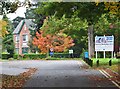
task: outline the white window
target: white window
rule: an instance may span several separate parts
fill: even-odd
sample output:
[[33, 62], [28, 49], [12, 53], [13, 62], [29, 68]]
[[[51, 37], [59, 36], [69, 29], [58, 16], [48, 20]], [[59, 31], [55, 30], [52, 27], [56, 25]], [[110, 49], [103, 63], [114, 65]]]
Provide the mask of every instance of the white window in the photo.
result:
[[23, 46], [26, 46], [27, 44], [28, 43], [23, 43]]
[[22, 47], [28, 47], [27, 42], [23, 42]]
[[19, 43], [19, 35], [16, 35], [15, 39], [17, 43], [18, 41]]
[[23, 41], [28, 41], [28, 35], [23, 35]]

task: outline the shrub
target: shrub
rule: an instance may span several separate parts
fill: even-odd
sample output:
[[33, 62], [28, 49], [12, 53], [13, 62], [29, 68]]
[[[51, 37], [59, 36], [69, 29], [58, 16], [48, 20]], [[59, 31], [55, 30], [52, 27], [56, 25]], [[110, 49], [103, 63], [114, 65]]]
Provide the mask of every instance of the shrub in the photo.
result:
[[11, 60], [9, 61], [14, 60], [14, 58], [10, 58], [7, 60]]
[[8, 59], [12, 57], [12, 55], [8, 54], [2, 54], [2, 59]]
[[[46, 58], [46, 54], [24, 54], [23, 59], [39, 59]], [[14, 57], [14, 59], [17, 59], [18, 58], [18, 54], [15, 54]], [[19, 55], [19, 58], [22, 59], [22, 57], [23, 56]]]
[[[46, 54], [24, 54], [23, 58], [21, 57], [23, 56], [19, 55], [19, 59], [35, 59], [35, 60], [38, 59], [42, 59], [47, 57]], [[75, 58], [79, 58], [81, 56], [79, 54], [75, 54], [71, 55], [68, 53], [54, 53], [54, 56], [52, 57], [57, 58], [71, 58], [69, 57]], [[14, 59], [17, 59], [18, 58], [18, 54], [14, 54]]]
[[54, 56], [52, 57], [59, 58], [79, 58], [80, 56], [80, 54], [75, 54], [63, 53], [54, 53]]

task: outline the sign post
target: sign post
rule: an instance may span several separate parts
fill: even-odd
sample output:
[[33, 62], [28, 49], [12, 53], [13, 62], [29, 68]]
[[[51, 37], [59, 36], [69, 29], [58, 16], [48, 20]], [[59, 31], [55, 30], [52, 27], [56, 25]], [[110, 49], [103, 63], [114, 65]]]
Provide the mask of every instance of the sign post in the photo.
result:
[[96, 57], [97, 59], [97, 52], [99, 51], [103, 51], [104, 55], [104, 59], [105, 57], [105, 52], [107, 51], [111, 51], [112, 53], [111, 54], [111, 58], [113, 58], [114, 46], [114, 36], [113, 35], [111, 36], [96, 36], [95, 39], [95, 45]]
[[70, 57], [73, 57], [73, 50], [69, 50]]
[[113, 58], [114, 52], [112, 50], [111, 58]]
[[105, 58], [105, 50], [104, 52], [104, 60]]
[[96, 52], [96, 60], [97, 58], [97, 50]]
[[73, 50], [69, 50], [69, 54], [73, 54]]

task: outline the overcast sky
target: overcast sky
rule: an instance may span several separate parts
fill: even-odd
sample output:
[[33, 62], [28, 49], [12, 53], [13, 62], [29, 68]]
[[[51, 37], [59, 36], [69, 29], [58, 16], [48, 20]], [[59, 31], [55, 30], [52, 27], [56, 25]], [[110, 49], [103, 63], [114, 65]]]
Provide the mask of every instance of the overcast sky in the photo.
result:
[[[21, 17], [25, 17], [25, 14], [24, 13], [26, 12], [26, 8], [24, 7], [20, 7], [14, 12], [16, 13], [10, 13], [6, 16], [11, 20], [12, 20], [18, 16]], [[18, 1], [24, 2], [26, 0], [20, 0]], [[16, 0], [9, 0], [14, 2]], [[31, 1], [32, 0], [30, 0], [30, 1]]]
[[18, 16], [21, 17], [25, 17], [25, 14], [24, 13], [26, 12], [26, 8], [24, 7], [20, 7], [14, 12], [16, 13], [10, 13], [6, 16], [11, 20], [12, 20]]
[[[26, 11], [26, 7], [20, 7], [14, 12], [16, 13], [11, 13], [7, 14], [7, 17], [11, 20], [12, 20], [18, 16], [21, 17], [25, 17], [25, 14], [24, 14]], [[38, 1], [39, 0], [28, 0], [33, 3], [34, 3]], [[26, 0], [20, 0], [18, 1], [24, 2]], [[9, 0], [13, 2], [16, 0]], [[3, 16], [0, 16], [0, 20], [2, 17]]]

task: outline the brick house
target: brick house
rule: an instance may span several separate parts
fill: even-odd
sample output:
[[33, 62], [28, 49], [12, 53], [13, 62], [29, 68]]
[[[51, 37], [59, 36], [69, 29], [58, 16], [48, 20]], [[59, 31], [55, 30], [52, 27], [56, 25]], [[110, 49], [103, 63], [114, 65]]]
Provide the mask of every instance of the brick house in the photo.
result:
[[28, 44], [29, 41], [31, 36], [30, 33], [30, 29], [33, 30], [34, 24], [32, 21], [33, 20], [28, 19], [24, 19], [22, 20], [21, 20], [19, 24], [17, 26], [13, 32], [13, 38], [15, 46], [15, 53], [20, 54], [22, 54], [30, 52]]

